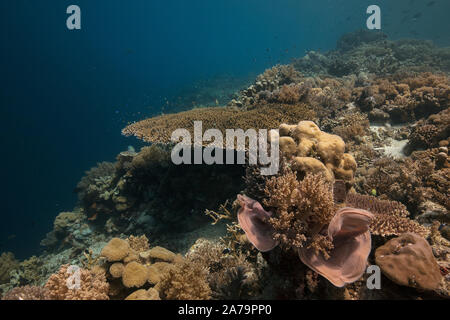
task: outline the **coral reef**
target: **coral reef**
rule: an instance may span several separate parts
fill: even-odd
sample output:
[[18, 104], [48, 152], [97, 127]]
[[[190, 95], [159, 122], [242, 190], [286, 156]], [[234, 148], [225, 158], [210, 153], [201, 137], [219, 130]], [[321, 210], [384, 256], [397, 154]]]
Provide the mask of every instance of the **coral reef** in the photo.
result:
[[[75, 189], [79, 199], [77, 207], [56, 215], [52, 230], [41, 243], [45, 249], [41, 255], [18, 261], [11, 252], [0, 255], [0, 290], [4, 300], [78, 300], [279, 299], [431, 299], [450, 297], [450, 195], [450, 162], [448, 150], [450, 142], [450, 51], [423, 40], [389, 40], [384, 33], [361, 30], [341, 37], [335, 50], [323, 53], [313, 51], [287, 65], [277, 65], [264, 71], [247, 87], [231, 96], [228, 88], [217, 89], [220, 102], [208, 86], [180, 100], [204, 107], [189, 110], [189, 105], [166, 107], [179, 113], [165, 114], [130, 124], [121, 131], [123, 135], [136, 137], [150, 144], [136, 152], [132, 147], [118, 154], [114, 162], [102, 162], [85, 173]], [[224, 135], [227, 129], [271, 129], [269, 138], [278, 140], [280, 148], [279, 172], [272, 176], [261, 175], [262, 165], [175, 165], [171, 160], [171, 134], [175, 129], [186, 128], [193, 137], [193, 121], [202, 121], [202, 134], [208, 129], [217, 129]], [[381, 290], [370, 290], [366, 285], [366, 266], [377, 264], [383, 273]]]

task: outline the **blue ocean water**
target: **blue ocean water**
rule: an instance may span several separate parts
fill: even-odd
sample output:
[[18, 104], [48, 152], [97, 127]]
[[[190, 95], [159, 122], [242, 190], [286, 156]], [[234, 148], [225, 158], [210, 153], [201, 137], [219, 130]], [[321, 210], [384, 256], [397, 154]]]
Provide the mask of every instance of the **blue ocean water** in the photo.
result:
[[[113, 161], [116, 154], [131, 145], [139, 147], [137, 140], [120, 136], [121, 129], [129, 122], [171, 110], [167, 101], [176, 101], [181, 89], [223, 74], [239, 78], [246, 78], [278, 63], [288, 63], [292, 58], [303, 56], [307, 50], [331, 50], [342, 34], [365, 27], [366, 9], [371, 4], [380, 5], [383, 13], [383, 30], [393, 39], [411, 37], [431, 40], [440, 45], [449, 45], [447, 14], [450, 10], [450, 2], [409, 0], [395, 1], [339, 0], [130, 0], [5, 0], [0, 2], [1, 22], [1, 51], [0, 124], [2, 148], [0, 160], [2, 171], [0, 189], [1, 200], [0, 251], [12, 251], [21, 258], [39, 251], [39, 242], [52, 227], [53, 218], [61, 211], [70, 211], [78, 200], [73, 190], [84, 171], [101, 161]], [[82, 9], [82, 30], [69, 31], [66, 27], [66, 7], [77, 4]]]

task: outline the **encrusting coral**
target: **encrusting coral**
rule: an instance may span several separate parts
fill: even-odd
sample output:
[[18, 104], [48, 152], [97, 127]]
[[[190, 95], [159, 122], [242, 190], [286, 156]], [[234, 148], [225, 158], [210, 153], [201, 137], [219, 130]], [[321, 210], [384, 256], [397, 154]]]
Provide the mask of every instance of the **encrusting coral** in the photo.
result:
[[376, 261], [385, 275], [398, 284], [426, 290], [436, 290], [439, 286], [442, 279], [439, 267], [434, 256], [431, 248], [427, 241], [418, 235], [413, 233], [405, 233], [400, 236], [389, 241], [384, 245], [378, 248], [375, 253]]

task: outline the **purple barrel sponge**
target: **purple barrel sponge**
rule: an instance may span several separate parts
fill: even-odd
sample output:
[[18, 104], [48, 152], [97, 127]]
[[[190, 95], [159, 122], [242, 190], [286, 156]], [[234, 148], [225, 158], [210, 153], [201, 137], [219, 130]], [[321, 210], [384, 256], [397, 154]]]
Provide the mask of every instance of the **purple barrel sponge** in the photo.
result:
[[272, 213], [265, 210], [259, 202], [244, 195], [238, 195], [237, 198], [241, 206], [238, 212], [238, 220], [241, 227], [244, 231], [248, 239], [259, 251], [266, 252], [271, 250], [277, 246], [278, 242], [273, 239], [273, 229], [267, 220], [271, 217]]
[[328, 226], [323, 232], [327, 232], [330, 239], [332, 240], [334, 248], [329, 252], [330, 256], [327, 260], [323, 255], [312, 248], [303, 247], [298, 249], [299, 256], [302, 262], [310, 268], [326, 278], [335, 286], [340, 287], [358, 280], [363, 274], [366, 268], [367, 261], [371, 248], [371, 235], [369, 230], [369, 226], [373, 215], [369, 212], [361, 209], [349, 208], [348, 207], [339, 210], [335, 215]]

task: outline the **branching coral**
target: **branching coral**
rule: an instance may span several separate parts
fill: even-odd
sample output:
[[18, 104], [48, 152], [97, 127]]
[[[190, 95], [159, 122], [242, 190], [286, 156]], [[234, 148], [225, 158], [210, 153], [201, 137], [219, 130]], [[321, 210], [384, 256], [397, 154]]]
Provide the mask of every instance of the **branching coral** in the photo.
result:
[[211, 289], [207, 281], [208, 271], [203, 265], [192, 261], [186, 261], [175, 265], [174, 269], [168, 271], [168, 272], [162, 279], [158, 286], [158, 289], [163, 299], [172, 300], [207, 300], [211, 298]]
[[232, 252], [228, 252], [227, 247], [221, 243], [209, 241], [204, 239], [199, 239], [189, 251], [187, 255], [187, 259], [198, 263], [208, 268], [209, 272], [207, 279], [212, 291], [212, 297], [216, 299], [247, 299], [251, 297], [255, 297], [259, 291], [260, 272], [255, 268], [255, 264], [249, 261], [250, 257], [241, 253]]
[[105, 274], [101, 272], [95, 272], [67, 265], [63, 265], [58, 272], [50, 276], [45, 286], [51, 299], [56, 300], [108, 300], [109, 298], [108, 294], [109, 286], [106, 280]]
[[22, 287], [18, 287], [14, 288], [8, 292], [3, 296], [1, 300], [50, 300], [51, 298], [47, 289], [42, 287], [32, 286], [24, 286]]
[[266, 193], [268, 200], [264, 203], [267, 208], [275, 208], [274, 216], [269, 219], [270, 224], [274, 227], [274, 239], [280, 241], [282, 245], [288, 248], [292, 247], [296, 248], [304, 246], [309, 237], [316, 234], [316, 229], [320, 230], [322, 226], [328, 224], [331, 220], [334, 214], [334, 205], [332, 189], [331, 185], [320, 175], [315, 175], [309, 174], [301, 181], [297, 181], [297, 176], [292, 170], [287, 169], [285, 175], [278, 177], [274, 177], [266, 183]]
[[364, 178], [365, 182], [362, 190], [367, 193], [374, 188], [378, 194], [393, 200], [401, 202], [406, 205], [409, 211], [415, 216], [421, 204], [429, 200], [444, 206], [448, 209], [450, 206], [448, 191], [450, 187], [449, 179], [450, 173], [449, 168], [439, 168], [436, 162], [433, 158], [437, 156], [435, 151], [431, 150], [422, 152], [414, 152], [410, 158], [399, 159], [383, 158], [377, 160]]

